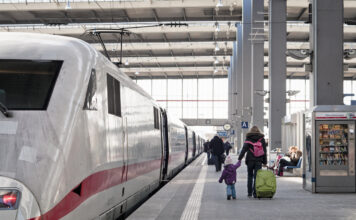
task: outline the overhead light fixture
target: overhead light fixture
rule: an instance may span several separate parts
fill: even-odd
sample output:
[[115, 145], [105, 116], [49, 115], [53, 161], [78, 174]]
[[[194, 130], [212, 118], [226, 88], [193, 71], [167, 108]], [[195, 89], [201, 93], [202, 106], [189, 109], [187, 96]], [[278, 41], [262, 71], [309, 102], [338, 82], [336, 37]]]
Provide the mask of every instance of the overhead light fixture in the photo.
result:
[[135, 75], [139, 75], [139, 72], [137, 71], [136, 70]]
[[223, 7], [222, 0], [219, 0], [216, 6], [216, 8]]
[[217, 43], [216, 44], [215, 50], [216, 52], [220, 51], [220, 49]]
[[72, 9], [70, 5], [70, 0], [67, 0], [66, 4], [65, 9], [66, 10]]
[[216, 27], [215, 32], [220, 32], [220, 26], [218, 22], [216, 22], [215, 25]]
[[215, 64], [219, 64], [219, 61], [216, 57], [214, 63]]
[[301, 91], [297, 90], [289, 90], [285, 92], [289, 95], [287, 96], [293, 96], [299, 93]]
[[218, 73], [218, 71], [215, 67], [214, 71], [214, 75], [216, 73]]
[[128, 58], [125, 62], [125, 66], [128, 66], [129, 64]]
[[270, 91], [264, 90], [255, 90], [255, 94], [262, 96], [266, 96], [269, 92]]

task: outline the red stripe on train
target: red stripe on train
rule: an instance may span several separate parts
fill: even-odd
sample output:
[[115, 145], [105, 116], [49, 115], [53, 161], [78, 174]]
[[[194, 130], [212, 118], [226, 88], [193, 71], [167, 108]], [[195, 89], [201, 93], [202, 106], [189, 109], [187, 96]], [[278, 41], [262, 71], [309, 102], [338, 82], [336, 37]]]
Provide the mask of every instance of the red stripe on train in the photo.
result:
[[[128, 167], [127, 178], [125, 170], [127, 167], [120, 167], [107, 170], [100, 171], [89, 176], [81, 182], [82, 187], [80, 196], [72, 191], [67, 194], [58, 204], [46, 213], [41, 216], [29, 219], [30, 220], [51, 220], [58, 219], [67, 215], [76, 208], [87, 199], [95, 194], [122, 183], [129, 180], [133, 179], [143, 174], [151, 172], [160, 168], [161, 163], [161, 159], [157, 159], [155, 160], [138, 163], [128, 165]], [[170, 155], [170, 159], [175, 159], [182, 154], [180, 153]]]
[[316, 119], [347, 119], [347, 117], [316, 117]]

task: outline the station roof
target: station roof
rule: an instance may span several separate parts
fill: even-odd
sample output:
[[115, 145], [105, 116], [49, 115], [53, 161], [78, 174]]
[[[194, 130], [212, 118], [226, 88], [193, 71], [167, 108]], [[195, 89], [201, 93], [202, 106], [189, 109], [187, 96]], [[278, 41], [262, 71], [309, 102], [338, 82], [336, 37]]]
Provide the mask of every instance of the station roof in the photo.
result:
[[[125, 73], [134, 78], [183, 78], [226, 77], [232, 53], [233, 43], [236, 39], [236, 22], [241, 22], [242, 14], [242, 0], [221, 0], [222, 6], [217, 7], [219, 0], [74, 0], [0, 0], [0, 31], [35, 32], [68, 36], [79, 38], [92, 44], [99, 50], [103, 49], [96, 38], [85, 33], [88, 29], [118, 28], [157, 24], [165, 22], [176, 22], [187, 23], [189, 26], [175, 27], [164, 26], [156, 27], [151, 27], [129, 30], [133, 33], [124, 37], [122, 62], [129, 65], [123, 65], [122, 69]], [[287, 0], [287, 49], [309, 49], [308, 0]], [[356, 1], [344, 0], [344, 7], [345, 25], [344, 29], [345, 49], [354, 49], [356, 45], [356, 20]], [[307, 71], [309, 58], [298, 60], [287, 56], [287, 76], [292, 77], [304, 77], [308, 75]], [[106, 34], [102, 36], [111, 58], [113, 62], [119, 62], [120, 46], [120, 36], [116, 34]], [[264, 19], [265, 34], [261, 36], [251, 36], [251, 40], [263, 39], [265, 43], [265, 75], [268, 76], [268, 1], [265, 0]], [[356, 59], [345, 59], [345, 77], [356, 77]]]

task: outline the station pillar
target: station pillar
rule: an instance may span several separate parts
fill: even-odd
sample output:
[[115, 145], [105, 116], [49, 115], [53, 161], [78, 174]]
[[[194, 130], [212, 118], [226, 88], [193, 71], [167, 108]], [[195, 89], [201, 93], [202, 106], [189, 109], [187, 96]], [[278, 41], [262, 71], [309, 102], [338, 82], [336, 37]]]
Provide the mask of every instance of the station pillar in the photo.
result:
[[312, 62], [313, 69], [310, 78], [310, 83], [311, 99], [310, 107], [318, 105], [343, 105], [343, 80], [344, 76], [343, 71], [343, 29], [344, 7], [344, 1], [326, 0], [312, 0], [312, 22], [310, 42], [310, 47], [313, 51]]
[[252, 105], [252, 122], [251, 126], [255, 125], [259, 127], [262, 132], [264, 129], [264, 98], [257, 91], [264, 91], [264, 21], [264, 0], [252, 0], [252, 31], [250, 36], [250, 40], [252, 44], [252, 79], [251, 83]]
[[[230, 67], [228, 69], [228, 121], [231, 122], [232, 120], [232, 82], [231, 78], [232, 70], [232, 63], [231, 61], [230, 63]], [[231, 56], [231, 60], [232, 62], [232, 57]]]
[[[252, 96], [252, 91], [251, 87], [252, 83], [251, 64], [252, 66], [251, 57], [252, 53], [251, 48], [251, 24], [252, 0], [243, 0], [242, 11], [243, 16], [242, 17], [242, 84], [242, 105], [243, 103], [241, 122], [247, 122], [248, 125], [251, 126], [252, 110], [252, 102], [251, 104]], [[242, 128], [242, 132], [244, 138], [247, 132], [248, 132], [248, 128]]]
[[232, 105], [231, 108], [231, 119], [230, 121], [232, 126], [232, 130], [234, 130], [235, 132], [235, 133], [232, 134], [230, 130], [230, 133], [231, 134], [230, 141], [234, 143], [234, 147], [236, 147], [238, 146], [236, 142], [237, 142], [236, 138], [236, 126], [235, 127], [236, 119], [236, 114], [237, 102], [235, 94], [236, 92], [237, 87], [236, 82], [236, 45], [234, 41], [233, 48], [233, 54], [232, 54], [230, 63], [231, 69], [231, 83], [232, 87], [231, 92]]
[[243, 110], [243, 104], [242, 100], [243, 94], [243, 86], [242, 65], [242, 47], [243, 43], [242, 38], [242, 24], [240, 23], [236, 23], [237, 33], [236, 37], [237, 41], [236, 59], [236, 66], [235, 70], [236, 78], [236, 92], [235, 94], [237, 102], [237, 106], [235, 118], [236, 134], [238, 149], [241, 149], [243, 145], [244, 138], [242, 130], [241, 125]]
[[282, 130], [282, 119], [286, 113], [286, 42], [287, 38], [286, 27], [286, 0], [269, 0], [269, 86], [270, 90], [269, 95], [269, 118], [268, 122], [269, 138], [269, 149], [272, 150], [276, 148], [281, 148]]

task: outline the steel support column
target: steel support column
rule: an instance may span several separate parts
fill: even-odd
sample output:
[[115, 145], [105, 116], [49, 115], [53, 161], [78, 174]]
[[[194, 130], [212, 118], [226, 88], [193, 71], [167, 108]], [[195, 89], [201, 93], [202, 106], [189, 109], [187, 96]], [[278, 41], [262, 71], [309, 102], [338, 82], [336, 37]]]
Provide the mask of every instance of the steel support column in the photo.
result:
[[235, 132], [232, 138], [234, 143], [234, 147], [238, 147], [237, 138], [237, 129], [238, 131], [237, 123], [236, 118], [237, 120], [237, 112], [238, 104], [237, 96], [238, 84], [236, 83], [237, 81], [237, 68], [238, 70], [237, 61], [237, 42], [233, 42], [233, 54], [231, 62], [233, 64], [232, 75], [233, 90], [232, 91], [233, 107], [232, 111], [233, 119], [233, 128], [235, 131]]
[[[233, 115], [232, 117], [232, 101], [233, 103], [232, 96], [232, 82], [231, 78], [232, 72], [232, 65], [233, 65], [231, 61], [230, 66], [228, 69], [228, 121], [231, 123]], [[231, 59], [232, 61], [232, 56]]]
[[243, 93], [243, 88], [242, 67], [242, 26], [240, 23], [236, 23], [237, 33], [236, 40], [237, 38], [237, 50], [235, 51], [236, 55], [236, 61], [235, 59], [236, 65], [235, 71], [236, 75], [236, 94], [235, 94], [237, 102], [237, 108], [235, 114], [236, 137], [237, 139], [237, 147], [238, 149], [242, 148], [244, 138], [242, 133], [241, 124], [243, 105], [242, 101]]
[[[252, 0], [243, 0], [242, 13], [243, 11], [242, 23], [243, 21], [242, 28], [242, 83], [243, 81], [242, 88], [242, 100], [243, 108], [242, 121], [248, 122], [249, 126], [251, 125], [252, 108], [251, 103], [251, 96], [252, 98], [251, 89], [251, 63], [251, 35], [250, 37], [251, 31], [251, 14]], [[242, 129], [243, 136], [247, 133], [248, 129]]]
[[312, 27], [311, 48], [313, 48], [313, 55], [312, 60], [313, 70], [311, 79], [312, 80], [311, 94], [312, 94], [310, 106], [323, 105], [343, 105], [343, 29], [344, 7], [344, 1], [326, 0], [313, 0], [312, 3]]
[[264, 128], [264, 115], [263, 106], [264, 108], [263, 96], [259, 95], [256, 91], [264, 91], [264, 23], [262, 22], [264, 19], [264, 0], [252, 0], [252, 32], [251, 36], [252, 48], [252, 81], [251, 85], [252, 103], [252, 125], [257, 125], [262, 131]]
[[269, 0], [269, 84], [270, 92], [269, 115], [269, 119], [268, 123], [269, 129], [269, 143], [270, 149], [281, 148], [281, 139], [282, 131], [281, 122], [286, 113], [286, 35], [286, 0]]
[[232, 62], [231, 62], [233, 66], [232, 71], [232, 95], [233, 103], [232, 110], [233, 118], [234, 122], [236, 118], [236, 114], [237, 104], [238, 104], [236, 98], [236, 94], [237, 86], [236, 81], [237, 73], [236, 75], [237, 65], [237, 44], [235, 41], [233, 44], [233, 51]]

